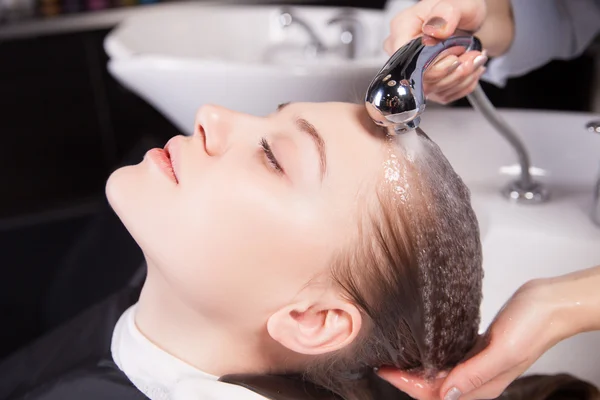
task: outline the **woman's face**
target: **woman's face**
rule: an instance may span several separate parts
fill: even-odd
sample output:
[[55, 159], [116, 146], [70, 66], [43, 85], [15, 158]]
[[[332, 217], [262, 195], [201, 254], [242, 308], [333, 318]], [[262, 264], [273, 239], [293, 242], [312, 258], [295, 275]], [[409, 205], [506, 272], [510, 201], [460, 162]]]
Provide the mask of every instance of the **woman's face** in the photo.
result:
[[311, 279], [329, 271], [332, 256], [356, 236], [360, 209], [374, 193], [382, 175], [382, 165], [388, 152], [381, 131], [376, 129], [361, 106], [341, 103], [292, 103], [263, 119], [214, 106], [205, 106], [198, 112], [194, 136], [176, 136], [167, 147], [176, 180], [160, 164], [160, 151], [151, 150], [140, 164], [121, 168], [110, 177], [107, 187], [109, 201], [127, 228], [143, 250], [150, 264], [188, 301], [203, 312], [217, 318], [255, 319], [258, 314], [266, 316], [292, 301]]

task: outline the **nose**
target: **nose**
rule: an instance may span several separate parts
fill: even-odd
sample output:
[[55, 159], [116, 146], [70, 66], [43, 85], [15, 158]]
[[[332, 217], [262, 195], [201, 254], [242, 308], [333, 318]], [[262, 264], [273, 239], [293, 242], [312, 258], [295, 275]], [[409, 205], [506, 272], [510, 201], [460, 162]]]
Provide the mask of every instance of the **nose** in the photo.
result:
[[206, 105], [201, 107], [197, 113], [195, 131], [195, 135], [200, 135], [204, 140], [207, 153], [213, 156], [220, 155], [226, 152], [230, 145], [233, 129], [235, 117], [235, 112], [219, 106], [213, 105]]

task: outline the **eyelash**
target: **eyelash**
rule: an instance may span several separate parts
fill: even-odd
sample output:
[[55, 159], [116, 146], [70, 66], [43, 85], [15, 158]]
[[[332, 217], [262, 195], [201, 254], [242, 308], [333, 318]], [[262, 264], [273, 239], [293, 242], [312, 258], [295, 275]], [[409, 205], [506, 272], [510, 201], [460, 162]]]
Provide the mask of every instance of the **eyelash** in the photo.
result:
[[266, 157], [268, 162], [275, 171], [281, 174], [285, 172], [279, 163], [274, 154], [266, 138], [262, 138], [260, 141], [260, 145]]

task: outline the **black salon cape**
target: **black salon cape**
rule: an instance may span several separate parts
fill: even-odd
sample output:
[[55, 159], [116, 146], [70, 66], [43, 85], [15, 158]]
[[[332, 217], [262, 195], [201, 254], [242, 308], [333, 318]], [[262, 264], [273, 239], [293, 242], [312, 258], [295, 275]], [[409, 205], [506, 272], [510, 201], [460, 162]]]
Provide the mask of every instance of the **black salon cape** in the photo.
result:
[[6, 359], [0, 365], [0, 400], [84, 400], [139, 400], [147, 399], [116, 366], [111, 355], [111, 341], [114, 328], [122, 313], [137, 301], [140, 291], [140, 287], [127, 287], [121, 291], [89, 309], [71, 321]]
[[[141, 288], [140, 284], [136, 286], [129, 286], [98, 304], [71, 321], [0, 363], [0, 400], [148, 400], [146, 396], [136, 389], [126, 376], [114, 363], [111, 353], [111, 342], [114, 328], [122, 313], [137, 301]], [[511, 384], [499, 399], [506, 400], [600, 400], [600, 391], [592, 385], [566, 374], [551, 376], [532, 376], [519, 379]], [[271, 400], [342, 400], [341, 398], [293, 377], [272, 376], [231, 375], [219, 378], [225, 382], [240, 385]], [[368, 380], [374, 400], [411, 400], [408, 396], [379, 378]]]
[[[111, 356], [111, 341], [114, 328], [122, 313], [137, 301], [141, 287], [129, 286], [86, 311], [81, 315], [0, 363], [0, 400], [142, 400], [147, 399], [116, 366]], [[220, 379], [225, 382], [241, 385], [269, 399], [276, 400], [342, 400], [336, 396], [299, 380], [286, 377], [229, 375]], [[385, 383], [384, 386], [376, 390], [378, 399], [393, 400], [406, 400], [410, 398]]]

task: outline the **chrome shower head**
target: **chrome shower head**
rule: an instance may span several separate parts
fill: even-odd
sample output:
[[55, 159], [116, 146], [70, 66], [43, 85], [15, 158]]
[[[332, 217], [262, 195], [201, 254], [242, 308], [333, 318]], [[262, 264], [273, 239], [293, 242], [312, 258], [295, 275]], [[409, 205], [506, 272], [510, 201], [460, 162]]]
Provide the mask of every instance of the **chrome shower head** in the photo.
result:
[[394, 53], [370, 84], [366, 94], [365, 103], [369, 115], [377, 125], [387, 127], [390, 134], [396, 134], [418, 127], [420, 122], [420, 116], [425, 108], [426, 100], [423, 88], [423, 74], [443, 52], [453, 47], [459, 46], [464, 47], [466, 51], [482, 49], [481, 42], [470, 33], [457, 31], [453, 36], [433, 46], [425, 46], [420, 38], [414, 39]]

